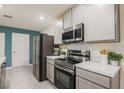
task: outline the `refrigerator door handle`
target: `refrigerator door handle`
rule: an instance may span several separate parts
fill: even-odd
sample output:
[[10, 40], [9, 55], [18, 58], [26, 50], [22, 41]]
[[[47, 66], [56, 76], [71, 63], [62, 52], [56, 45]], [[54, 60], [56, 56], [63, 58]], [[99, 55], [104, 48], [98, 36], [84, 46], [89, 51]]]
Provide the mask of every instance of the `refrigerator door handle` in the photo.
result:
[[5, 62], [1, 65], [1, 69], [2, 68], [6, 67], [6, 63]]

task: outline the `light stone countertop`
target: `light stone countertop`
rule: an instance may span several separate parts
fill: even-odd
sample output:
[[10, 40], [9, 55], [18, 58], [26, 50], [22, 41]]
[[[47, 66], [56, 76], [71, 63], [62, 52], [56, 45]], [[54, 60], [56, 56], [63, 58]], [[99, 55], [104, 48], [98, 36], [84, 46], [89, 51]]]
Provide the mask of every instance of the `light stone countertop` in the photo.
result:
[[59, 58], [63, 58], [63, 56], [46, 56], [47, 58], [55, 60], [55, 59]]
[[115, 66], [106, 64], [102, 64], [97, 62], [89, 61], [85, 62], [83, 62], [75, 65], [76, 67], [77, 68], [78, 68], [91, 71], [102, 75], [108, 76], [113, 78], [118, 72], [119, 72], [120, 68], [119, 66]]

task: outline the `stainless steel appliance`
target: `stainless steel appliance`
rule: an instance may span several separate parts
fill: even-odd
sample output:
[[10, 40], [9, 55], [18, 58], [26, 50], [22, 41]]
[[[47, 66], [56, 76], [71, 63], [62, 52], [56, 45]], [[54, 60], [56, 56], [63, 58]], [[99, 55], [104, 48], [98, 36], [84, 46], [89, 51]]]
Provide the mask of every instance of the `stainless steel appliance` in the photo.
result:
[[60, 59], [60, 58], [55, 60], [55, 66], [54, 83], [56, 87], [63, 89], [74, 89], [75, 87], [75, 64], [82, 62], [84, 57], [85, 57], [85, 61], [89, 61], [90, 59], [90, 53], [89, 51], [75, 50], [69, 50], [68, 53], [68, 57], [65, 59]]
[[62, 39], [63, 43], [67, 43], [75, 41], [74, 40], [74, 32], [72, 28], [71, 30], [67, 31], [62, 34]]
[[69, 43], [73, 42], [82, 41], [84, 40], [84, 24], [82, 23], [77, 25], [76, 25], [67, 29], [65, 29], [65, 31], [62, 36], [63, 43]]
[[80, 40], [84, 41], [84, 24], [79, 24], [75, 26], [74, 27], [75, 37], [75, 41], [82, 41]]
[[1, 89], [5, 88], [6, 76], [6, 62], [3, 62], [0, 68], [0, 87]]
[[33, 62], [33, 72], [34, 76], [38, 79], [37, 80], [41, 81], [46, 80], [46, 56], [51, 56], [53, 53], [54, 44], [54, 40], [53, 36], [50, 36], [45, 34], [41, 34], [38, 36], [34, 36], [33, 39], [33, 56], [32, 54]]

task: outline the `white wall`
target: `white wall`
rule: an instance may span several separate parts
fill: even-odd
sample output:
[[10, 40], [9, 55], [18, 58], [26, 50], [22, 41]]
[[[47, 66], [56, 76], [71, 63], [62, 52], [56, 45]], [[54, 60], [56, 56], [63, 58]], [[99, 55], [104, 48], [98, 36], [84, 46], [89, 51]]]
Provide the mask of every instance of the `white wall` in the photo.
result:
[[42, 31], [40, 32], [43, 33], [54, 36], [54, 24], [50, 26]]
[[[124, 53], [124, 4], [122, 5], [120, 5], [120, 37], [121, 41], [117, 43], [103, 43], [89, 44], [83, 44], [83, 42], [68, 44], [70, 45], [62, 45], [61, 48], [65, 48], [76, 49], [92, 50], [92, 53], [97, 54], [99, 54], [97, 52], [102, 49], [106, 49], [110, 50]], [[123, 67], [121, 70], [121, 88], [124, 88], [124, 59], [122, 63]], [[98, 55], [96, 56], [94, 57], [97, 58], [100, 56]], [[93, 52], [94, 51], [96, 52]]]

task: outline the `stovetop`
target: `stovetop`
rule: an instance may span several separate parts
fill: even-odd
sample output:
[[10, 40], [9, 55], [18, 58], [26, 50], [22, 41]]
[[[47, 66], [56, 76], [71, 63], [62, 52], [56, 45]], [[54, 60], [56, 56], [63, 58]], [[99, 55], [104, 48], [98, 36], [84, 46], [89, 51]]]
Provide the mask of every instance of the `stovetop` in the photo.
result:
[[67, 68], [73, 70], [75, 69], [75, 64], [77, 64], [83, 62], [83, 58], [85, 57], [85, 61], [90, 60], [90, 51], [82, 50], [68, 50], [68, 53], [66, 54], [68, 54], [66, 58], [64, 59], [58, 58], [60, 59], [56, 59], [55, 64], [56, 65], [60, 66], [64, 68]]
[[75, 64], [78, 64], [75, 62], [65, 60], [57, 59], [56, 58], [55, 64], [59, 65], [59, 66], [68, 68], [69, 69], [74, 70], [75, 68]]

